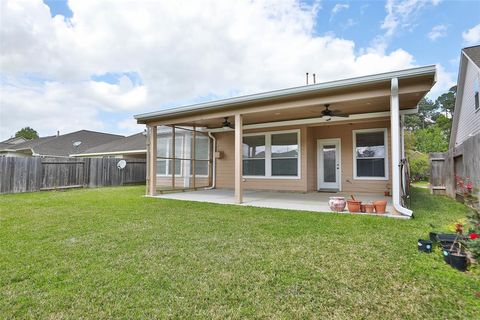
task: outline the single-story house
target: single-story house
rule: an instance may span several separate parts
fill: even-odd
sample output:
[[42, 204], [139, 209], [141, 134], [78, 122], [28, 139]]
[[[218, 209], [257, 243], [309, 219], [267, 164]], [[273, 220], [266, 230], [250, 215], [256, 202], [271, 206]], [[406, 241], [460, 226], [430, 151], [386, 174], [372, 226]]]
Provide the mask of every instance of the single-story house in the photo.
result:
[[451, 197], [455, 197], [457, 192], [462, 192], [457, 188], [457, 184], [461, 181], [464, 183], [472, 183], [477, 197], [480, 198], [480, 85], [480, 45], [468, 47], [461, 50], [457, 85], [457, 91], [449, 146], [449, 150], [444, 153], [432, 153], [430, 157], [432, 162], [431, 183], [432, 192], [441, 194], [445, 193]]
[[96, 146], [102, 144], [123, 138], [123, 136], [86, 130], [85, 130], [78, 131], [62, 135], [58, 134], [54, 136], [42, 137], [18, 143], [8, 143], [8, 140], [3, 143], [0, 149], [0, 156], [15, 156], [20, 157], [31, 156], [54, 157], [68, 157], [70, 154], [79, 153]]
[[137, 159], [145, 159], [147, 150], [146, 149], [146, 132], [143, 132], [125, 137], [90, 148], [80, 153], [71, 154], [70, 157], [106, 157], [126, 159], [136, 158]]
[[335, 193], [340, 192], [348, 194], [367, 193], [383, 195], [386, 190], [391, 191], [392, 213], [411, 217], [412, 211], [405, 207], [402, 191], [405, 184], [402, 161], [405, 157], [403, 142], [403, 115], [417, 113], [417, 103], [429, 92], [436, 80], [436, 69], [434, 65], [415, 68], [261, 93], [136, 115], [136, 122], [147, 125], [147, 192], [151, 197], [166, 190], [196, 189], [203, 187], [222, 189], [233, 189], [232, 200], [240, 205], [244, 200], [244, 190], [269, 190], [286, 192], [309, 193], [318, 191]]

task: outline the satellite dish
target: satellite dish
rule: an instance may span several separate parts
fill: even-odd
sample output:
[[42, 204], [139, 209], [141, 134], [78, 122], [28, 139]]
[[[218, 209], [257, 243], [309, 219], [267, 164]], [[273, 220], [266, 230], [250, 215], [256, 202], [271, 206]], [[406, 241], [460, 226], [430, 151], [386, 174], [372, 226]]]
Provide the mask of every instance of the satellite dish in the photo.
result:
[[73, 141], [73, 146], [76, 147], [77, 147], [82, 144], [82, 141], [75, 141], [74, 143]]
[[119, 162], [118, 160], [117, 167], [119, 169], [124, 169], [126, 166], [127, 162], [124, 160], [120, 160]]

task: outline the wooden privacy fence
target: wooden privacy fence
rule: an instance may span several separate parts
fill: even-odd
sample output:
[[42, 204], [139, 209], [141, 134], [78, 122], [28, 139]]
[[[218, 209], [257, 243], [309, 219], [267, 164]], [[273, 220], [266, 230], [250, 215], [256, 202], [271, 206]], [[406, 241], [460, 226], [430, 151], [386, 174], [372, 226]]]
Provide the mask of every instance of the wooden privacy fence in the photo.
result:
[[143, 159], [122, 159], [126, 161], [126, 166], [121, 169], [116, 166], [121, 159], [109, 158], [51, 158], [29, 157], [0, 157], [0, 193], [9, 193], [28, 192], [64, 188], [87, 187], [116, 186], [128, 184], [144, 183], [146, 180], [146, 161]]
[[432, 193], [441, 194], [445, 194], [446, 190], [446, 186], [447, 176], [446, 169], [445, 164], [446, 166], [447, 153], [435, 152], [437, 153], [430, 153], [429, 157], [430, 171], [430, 186]]

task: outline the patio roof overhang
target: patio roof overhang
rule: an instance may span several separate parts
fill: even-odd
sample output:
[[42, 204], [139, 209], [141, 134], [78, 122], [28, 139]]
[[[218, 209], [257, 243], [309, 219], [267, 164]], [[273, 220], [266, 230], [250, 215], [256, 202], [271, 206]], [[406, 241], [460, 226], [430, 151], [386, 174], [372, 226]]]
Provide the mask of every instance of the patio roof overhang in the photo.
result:
[[[390, 111], [391, 79], [397, 78], [399, 83], [399, 107], [401, 111], [415, 111], [418, 103], [434, 85], [436, 80], [436, 70], [435, 65], [367, 76], [310, 85], [210, 102], [148, 113], [134, 116], [138, 123], [153, 125], [172, 125], [191, 126], [212, 128], [219, 127], [224, 117], [230, 117], [236, 114], [243, 114], [243, 125], [250, 125], [269, 122], [298, 120], [318, 118], [325, 104], [330, 104], [332, 108], [352, 115], [361, 114], [376, 114]], [[233, 116], [229, 121], [234, 122]]]

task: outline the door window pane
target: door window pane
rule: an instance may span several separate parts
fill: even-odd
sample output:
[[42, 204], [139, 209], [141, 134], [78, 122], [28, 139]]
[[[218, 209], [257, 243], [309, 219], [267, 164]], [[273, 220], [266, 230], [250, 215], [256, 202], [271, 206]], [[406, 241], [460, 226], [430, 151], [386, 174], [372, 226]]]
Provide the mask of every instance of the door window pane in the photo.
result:
[[323, 168], [324, 182], [336, 182], [336, 146], [334, 145], [326, 145], [324, 146], [323, 147]]

